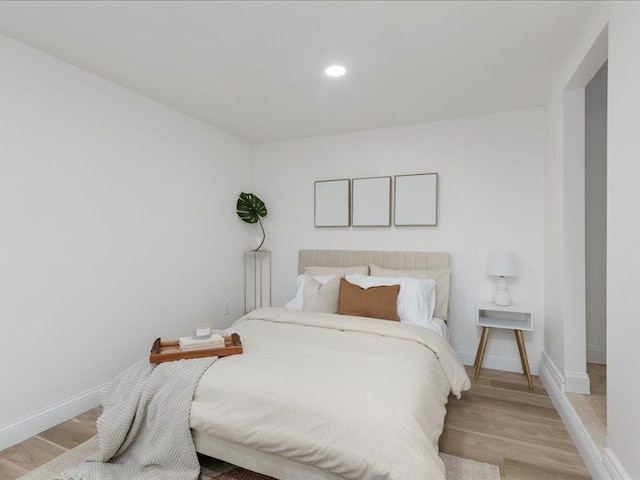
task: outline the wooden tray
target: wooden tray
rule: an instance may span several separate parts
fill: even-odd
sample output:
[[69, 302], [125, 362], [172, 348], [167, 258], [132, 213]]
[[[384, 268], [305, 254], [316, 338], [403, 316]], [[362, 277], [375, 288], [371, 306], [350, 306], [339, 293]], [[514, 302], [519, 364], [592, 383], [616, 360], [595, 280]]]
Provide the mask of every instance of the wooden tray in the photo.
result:
[[150, 354], [150, 363], [159, 363], [184, 359], [190, 359], [207, 357], [212, 356], [226, 356], [244, 353], [240, 337], [237, 333], [233, 333], [229, 336], [224, 336], [225, 344], [225, 348], [218, 348], [188, 351], [181, 351], [177, 340], [171, 341], [161, 341], [161, 338], [157, 338], [154, 342]]

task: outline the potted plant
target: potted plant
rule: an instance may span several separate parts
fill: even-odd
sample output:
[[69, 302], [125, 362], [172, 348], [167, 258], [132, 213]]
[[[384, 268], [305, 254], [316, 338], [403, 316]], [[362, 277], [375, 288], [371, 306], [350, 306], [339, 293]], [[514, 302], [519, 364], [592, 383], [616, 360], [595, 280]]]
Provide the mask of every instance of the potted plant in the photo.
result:
[[265, 217], [268, 214], [266, 206], [262, 200], [252, 193], [241, 192], [237, 201], [237, 215], [245, 222], [251, 224], [259, 223], [261, 232], [256, 239], [257, 248], [251, 248], [257, 252], [264, 243], [266, 236], [264, 228], [261, 219]]

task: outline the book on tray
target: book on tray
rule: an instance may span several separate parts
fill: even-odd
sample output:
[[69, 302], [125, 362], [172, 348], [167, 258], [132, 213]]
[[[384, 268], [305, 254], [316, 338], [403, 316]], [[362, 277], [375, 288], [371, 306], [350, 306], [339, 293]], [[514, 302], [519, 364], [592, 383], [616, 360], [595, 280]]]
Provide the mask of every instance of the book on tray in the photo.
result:
[[197, 340], [191, 337], [180, 337], [179, 342], [180, 350], [183, 351], [202, 350], [204, 349], [225, 348], [225, 342], [223, 337], [219, 334], [215, 333], [210, 336], [210, 338]]

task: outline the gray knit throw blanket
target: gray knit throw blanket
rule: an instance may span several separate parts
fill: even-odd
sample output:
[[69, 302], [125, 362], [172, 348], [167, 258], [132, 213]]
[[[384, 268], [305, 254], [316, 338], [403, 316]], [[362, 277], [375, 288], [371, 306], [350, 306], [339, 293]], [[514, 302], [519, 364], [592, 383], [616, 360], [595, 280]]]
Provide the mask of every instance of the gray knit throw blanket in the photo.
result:
[[100, 450], [79, 466], [61, 473], [55, 480], [198, 480], [200, 468], [191, 433], [189, 421], [191, 404], [197, 383], [205, 371], [218, 357], [169, 362], [153, 365], [146, 359], [134, 364], [105, 386], [102, 392], [102, 403], [104, 410], [97, 423]]

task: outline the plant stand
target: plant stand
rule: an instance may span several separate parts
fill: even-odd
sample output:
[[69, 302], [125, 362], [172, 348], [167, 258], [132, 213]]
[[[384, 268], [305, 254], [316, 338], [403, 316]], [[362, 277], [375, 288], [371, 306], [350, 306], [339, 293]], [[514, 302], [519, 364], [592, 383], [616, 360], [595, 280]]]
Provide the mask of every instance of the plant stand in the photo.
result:
[[271, 306], [271, 252], [267, 250], [260, 250], [256, 251], [246, 251], [244, 255], [244, 312], [245, 314], [255, 309], [265, 307]]

